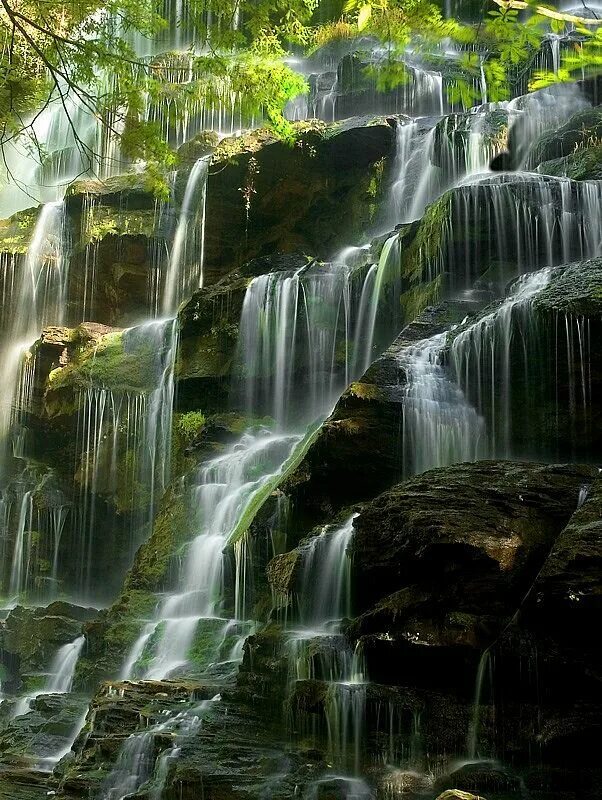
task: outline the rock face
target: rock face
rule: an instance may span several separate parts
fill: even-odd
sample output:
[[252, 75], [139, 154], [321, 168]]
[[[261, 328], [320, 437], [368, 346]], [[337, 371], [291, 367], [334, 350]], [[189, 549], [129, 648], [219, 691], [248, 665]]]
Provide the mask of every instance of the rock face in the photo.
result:
[[[327, 258], [364, 230], [375, 208], [374, 201], [378, 194], [380, 169], [379, 162], [391, 153], [394, 137], [393, 120], [367, 117], [349, 120], [329, 126], [319, 123], [304, 131], [304, 125], [300, 124], [300, 135], [292, 146], [261, 134], [260, 147], [255, 132], [242, 140], [225, 141], [217, 149], [208, 179], [208, 191], [205, 270], [208, 282], [213, 282], [219, 275], [255, 257], [276, 252], [308, 252], [319, 258]], [[248, 213], [245, 204], [245, 194], [249, 197]]]

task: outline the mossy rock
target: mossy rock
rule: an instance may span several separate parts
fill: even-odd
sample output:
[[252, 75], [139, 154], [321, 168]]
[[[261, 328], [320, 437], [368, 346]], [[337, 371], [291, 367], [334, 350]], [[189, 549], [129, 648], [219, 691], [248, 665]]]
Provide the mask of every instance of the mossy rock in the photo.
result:
[[[77, 405], [77, 391], [90, 388], [103, 389], [119, 393], [143, 393], [154, 388], [153, 378], [157, 371], [156, 362], [158, 354], [153, 342], [142, 339], [133, 342], [128, 332], [120, 331], [112, 331], [92, 340], [85, 334], [85, 328], [74, 330], [70, 341], [76, 346], [72, 348], [71, 357], [67, 364], [51, 371], [48, 376], [45, 401], [49, 415], [54, 416], [63, 413], [72, 413], [73, 407]], [[62, 397], [68, 398], [69, 402], [61, 402]]]
[[115, 176], [103, 180], [91, 179], [76, 181], [69, 186], [66, 195], [68, 208], [82, 206], [85, 200], [91, 197], [105, 206], [112, 206], [116, 208], [123, 208], [127, 205], [130, 210], [154, 209], [156, 200], [153, 193], [154, 185], [152, 176], [143, 171]]
[[587, 261], [579, 262], [556, 269], [547, 285], [535, 296], [533, 303], [536, 310], [543, 313], [552, 312], [571, 315], [577, 317], [597, 317], [602, 315], [602, 258], [598, 258]]
[[563, 125], [555, 130], [543, 135], [533, 146], [530, 153], [530, 160], [532, 164], [539, 164], [575, 154], [581, 149], [599, 148], [602, 143], [602, 105], [597, 107], [584, 109], [573, 116]]
[[552, 160], [544, 162], [538, 166], [537, 171], [543, 174], [569, 178], [578, 181], [602, 179], [602, 144], [598, 145], [579, 147], [568, 155]]
[[9, 218], [4, 220], [0, 220], [0, 253], [12, 256], [19, 255], [23, 255], [27, 252], [35, 227], [39, 213], [39, 207], [18, 212]]

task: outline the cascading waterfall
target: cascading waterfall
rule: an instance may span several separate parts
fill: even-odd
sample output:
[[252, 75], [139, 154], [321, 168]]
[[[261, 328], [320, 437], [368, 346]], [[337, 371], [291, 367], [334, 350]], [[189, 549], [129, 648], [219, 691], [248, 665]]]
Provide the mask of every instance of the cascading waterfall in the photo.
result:
[[19, 267], [19, 275], [16, 286], [11, 326], [1, 358], [3, 379], [2, 390], [0, 394], [0, 436], [6, 448], [6, 439], [13, 423], [19, 423], [21, 414], [27, 410], [31, 386], [31, 371], [35, 366], [29, 361], [23, 369], [23, 357], [46, 324], [59, 324], [63, 323], [68, 262], [66, 255], [64, 209], [63, 203], [50, 203], [41, 207], [26, 255]]
[[[568, 315], [540, 319], [534, 311], [538, 296], [561, 268], [549, 267], [527, 275], [515, 283], [509, 296], [499, 307], [459, 331], [453, 338], [450, 355], [451, 366], [458, 382], [488, 422], [488, 450], [493, 457], [515, 457], [528, 455], [530, 447], [537, 446], [536, 432], [527, 430], [517, 431], [525, 414], [531, 419], [535, 431], [539, 410], [531, 404], [532, 388], [537, 385], [539, 407], [548, 405], [553, 411], [546, 424], [558, 437], [563, 426], [558, 414], [567, 400], [571, 422], [570, 441], [577, 441], [576, 420], [580, 420], [585, 429], [579, 434], [588, 437], [589, 407], [591, 398], [590, 329], [588, 321], [583, 317]], [[549, 363], [542, 355], [542, 342], [549, 342], [550, 350], [556, 354], [556, 362]], [[558, 385], [566, 385], [568, 394], [566, 400], [559, 399]], [[566, 367], [560, 372], [560, 353], [566, 356]], [[524, 414], [516, 415], [517, 402], [521, 405]]]
[[[133, 646], [126, 666], [134, 676], [140, 673], [147, 678], [166, 677], [186, 668], [196, 636], [205, 636], [212, 644], [206, 644], [207, 667], [220, 660], [229, 662], [230, 651], [235, 648], [239, 637], [248, 633], [247, 620], [237, 620], [238, 626], [225, 614], [224, 591], [224, 550], [235, 530], [258, 495], [277, 475], [294, 447], [302, 438], [298, 434], [275, 434], [263, 427], [255, 432], [247, 432], [231, 450], [202, 466], [190, 491], [189, 501], [195, 517], [192, 527], [198, 533], [186, 549], [178, 579], [179, 591], [167, 595], [159, 607], [156, 620], [149, 623]], [[228, 638], [231, 647], [224, 653]]]
[[[161, 800], [163, 787], [170, 761], [177, 757], [179, 750], [177, 740], [192, 736], [201, 727], [204, 713], [221, 697], [217, 695], [211, 699], [202, 701], [189, 710], [169, 715], [166, 720], [150, 726], [143, 732], [130, 735], [125, 741], [120, 751], [114, 768], [103, 783], [98, 800], [122, 800], [137, 792], [142, 786], [147, 786], [150, 800]], [[175, 741], [173, 746], [156, 755], [163, 736], [168, 736]]]
[[366, 698], [365, 669], [357, 653], [353, 653], [340, 631], [341, 619], [351, 616], [351, 562], [347, 551], [353, 534], [354, 514], [340, 527], [333, 531], [326, 529], [308, 543], [302, 551], [303, 565], [298, 582], [298, 617], [302, 627], [287, 630], [287, 653], [289, 661], [289, 692], [293, 693], [297, 681], [318, 679], [327, 682], [324, 708], [329, 757], [335, 767], [353, 775], [359, 774]]
[[[301, 424], [305, 424], [326, 413], [350, 378], [352, 307], [354, 303], [353, 276], [347, 268], [312, 263], [293, 272], [270, 273], [254, 279], [247, 290], [241, 314], [238, 361], [243, 375], [243, 401], [249, 414], [256, 412], [270, 414], [281, 427], [299, 422], [298, 417], [302, 414]], [[299, 372], [305, 370], [303, 381], [306, 388], [300, 405], [295, 394], [300, 380]]]
[[527, 272], [535, 268], [591, 258], [599, 254], [602, 247], [602, 181], [576, 182], [529, 173], [511, 173], [490, 178], [486, 176], [457, 188], [448, 199], [450, 209], [446, 215], [443, 239], [434, 258], [425, 265], [430, 281], [449, 269], [449, 265], [461, 265], [460, 269], [452, 271], [450, 280], [454, 284], [467, 287], [479, 273], [484, 263], [501, 270], [511, 270], [510, 276]]

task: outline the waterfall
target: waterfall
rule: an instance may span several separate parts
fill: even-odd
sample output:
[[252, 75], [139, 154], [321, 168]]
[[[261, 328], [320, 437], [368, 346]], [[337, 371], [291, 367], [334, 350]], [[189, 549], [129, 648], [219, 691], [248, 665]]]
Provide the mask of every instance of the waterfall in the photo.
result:
[[461, 389], [448, 378], [443, 362], [448, 333], [442, 333], [404, 349], [399, 357], [400, 365], [405, 371], [406, 381], [403, 391], [402, 431], [403, 453], [403, 475], [408, 476], [434, 468], [485, 457], [486, 426], [484, 421], [468, 403]]
[[[189, 173], [181, 206], [168, 264], [161, 312], [165, 315], [173, 314], [181, 302], [197, 288], [202, 287], [203, 281], [206, 193], [210, 157], [204, 157], [196, 161]], [[198, 242], [196, 236], [197, 228], [199, 231]]]
[[33, 514], [32, 501], [32, 492], [28, 491], [24, 493], [21, 503], [14, 546], [10, 577], [9, 590], [10, 597], [15, 599], [17, 603], [20, 595], [27, 585], [26, 574], [26, 567], [24, 563], [26, 556], [25, 540], [32, 528], [32, 518]]
[[[358, 361], [357, 366], [354, 370], [355, 374], [360, 375], [368, 368], [375, 355], [374, 351], [377, 337], [377, 323], [382, 304], [383, 294], [388, 285], [392, 285], [392, 293], [395, 298], [399, 297], [401, 293], [399, 267], [400, 256], [398, 236], [394, 234], [386, 240], [380, 255], [379, 261], [373, 278], [370, 279], [371, 290], [367, 296], [367, 310], [365, 314], [361, 307], [358, 317], [358, 326], [362, 324], [357, 333], [356, 343]], [[394, 307], [399, 304], [394, 302], [390, 304]], [[365, 317], [365, 327], [362, 325]]]
[[450, 205], [446, 216], [444, 233], [435, 259], [427, 265], [428, 277], [432, 278], [449, 271], [451, 286], [467, 286], [481, 273], [484, 263], [503, 271], [512, 270], [511, 274], [524, 273], [541, 266], [549, 266], [594, 257], [601, 252], [602, 242], [602, 182], [594, 181], [579, 182], [528, 173], [512, 173], [493, 177], [485, 176], [455, 189], [447, 198]]
[[13, 717], [21, 716], [30, 710], [31, 701], [44, 694], [65, 694], [71, 692], [76, 667], [86, 638], [82, 635], [70, 643], [59, 648], [51, 663], [49, 672], [43, 688], [34, 694], [28, 695], [18, 700], [13, 711]]
[[144, 673], [147, 678], [166, 677], [187, 665], [190, 651], [197, 631], [207, 633], [213, 643], [212, 656], [217, 660], [226, 633], [231, 627], [231, 619], [225, 616], [224, 589], [224, 550], [236, 528], [259, 494], [278, 474], [292, 450], [301, 439], [299, 434], [275, 434], [261, 427], [257, 432], [248, 432], [226, 453], [204, 464], [199, 470], [190, 492], [190, 508], [194, 515], [193, 526], [198, 532], [186, 549], [177, 580], [178, 591], [167, 595], [160, 605], [155, 622], [157, 635], [147, 627], [133, 646], [128, 661], [133, 675], [138, 671], [134, 654], [141, 653], [136, 662], [143, 660], [148, 664]]
[[[246, 292], [241, 316], [237, 362], [243, 377], [243, 402], [248, 412], [269, 413], [281, 427], [299, 422], [298, 417], [302, 414], [301, 422], [308, 422], [323, 414], [333, 402], [349, 379], [350, 354], [347, 349], [351, 330], [351, 293], [349, 273], [346, 268], [338, 269], [336, 265], [318, 265], [313, 263], [295, 271], [272, 273], [253, 279]], [[299, 384], [301, 370], [306, 371], [303, 380], [305, 387], [302, 405], [294, 392]]]
[[[522, 351], [524, 341], [529, 338], [528, 328], [534, 324], [530, 311], [533, 300], [548, 283], [553, 272], [553, 268], [547, 268], [522, 277], [516, 281], [509, 297], [496, 309], [458, 332], [452, 342], [450, 360], [457, 381], [466, 391], [475, 396], [477, 406], [490, 421], [490, 433], [489, 452], [493, 455], [509, 457], [512, 451], [512, 345], [516, 333], [521, 341], [519, 346]], [[518, 331], [514, 327], [518, 322]]]
[[148, 379], [151, 389], [144, 393], [124, 392], [92, 385], [80, 391], [77, 433], [77, 462], [76, 477], [79, 493], [73, 538], [77, 545], [77, 585], [82, 594], [89, 597], [95, 540], [103, 498], [117, 498], [120, 505], [130, 510], [130, 515], [113, 520], [116, 526], [125, 525], [124, 535], [126, 551], [131, 558], [148, 531], [155, 514], [157, 500], [162, 494], [170, 479], [171, 428], [173, 406], [175, 357], [177, 346], [177, 325], [175, 319], [149, 321], [122, 333], [123, 348], [126, 353], [140, 353], [141, 359], [151, 355]]
[[155, 762], [155, 736], [153, 730], [138, 734], [133, 734], [127, 738], [119, 753], [117, 761], [110, 775], [106, 779], [99, 800], [120, 800], [134, 793], [149, 779], [152, 774]]
[[483, 691], [486, 679], [489, 679], [490, 686], [492, 683], [492, 674], [493, 668], [491, 652], [488, 649], [483, 652], [479, 661], [476, 678], [475, 691], [472, 712], [472, 718], [470, 723], [467, 740], [467, 751], [469, 759], [474, 760], [478, 757], [479, 731], [481, 719], [481, 705], [483, 697]]
[[[27, 410], [30, 398], [32, 375], [25, 372], [25, 384], [21, 383], [23, 375], [22, 369], [23, 357], [46, 324], [62, 324], [65, 310], [65, 296], [68, 261], [66, 257], [64, 207], [62, 203], [48, 203], [40, 209], [26, 256], [19, 266], [19, 276], [14, 293], [14, 304], [10, 329], [1, 358], [3, 381], [0, 393], [0, 437], [5, 440], [15, 419], [15, 405], [18, 401], [17, 415]], [[30, 370], [33, 364], [28, 361]]]
[[286, 650], [289, 661], [289, 692], [294, 692], [295, 681], [313, 679], [327, 681], [324, 706], [329, 758], [336, 767], [357, 775], [360, 769], [366, 698], [365, 668], [360, 657], [352, 652], [339, 630], [342, 619], [351, 615], [351, 563], [347, 551], [353, 535], [354, 513], [344, 524], [332, 531], [326, 530], [312, 539], [302, 551], [303, 565], [297, 587], [300, 627], [287, 632]]
[[[332, 532], [325, 531], [322, 535], [313, 538], [308, 545], [304, 554], [304, 563], [299, 595], [301, 621], [306, 625], [319, 627], [351, 615], [351, 602], [350, 589], [351, 565], [347, 550], [353, 534], [354, 513], [343, 526]], [[310, 593], [306, 590], [312, 586]]]
[[203, 701], [192, 708], [178, 713], [168, 714], [166, 721], [150, 726], [147, 730], [130, 735], [123, 743], [114, 767], [103, 783], [98, 800], [122, 800], [136, 793], [143, 785], [147, 785], [149, 800], [160, 800], [170, 764], [179, 754], [177, 743], [157, 754], [163, 743], [162, 736], [177, 739], [191, 736], [200, 729], [204, 712], [215, 702], [221, 698], [217, 695], [210, 700]]

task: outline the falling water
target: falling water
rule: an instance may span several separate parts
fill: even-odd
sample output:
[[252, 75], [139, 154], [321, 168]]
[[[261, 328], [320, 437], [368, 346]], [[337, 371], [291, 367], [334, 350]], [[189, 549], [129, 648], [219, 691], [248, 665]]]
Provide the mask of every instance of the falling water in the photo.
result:
[[[202, 287], [203, 282], [206, 196], [207, 179], [211, 157], [203, 157], [196, 162], [190, 171], [186, 185], [170, 255], [166, 276], [162, 307], [162, 313], [167, 316], [174, 313], [182, 300], [188, 296], [197, 288]], [[198, 229], [198, 241], [196, 234]]]
[[[19, 268], [20, 276], [16, 290], [11, 326], [1, 358], [3, 380], [0, 395], [0, 435], [6, 447], [6, 439], [15, 416], [14, 404], [18, 401], [18, 412], [24, 412], [28, 407], [30, 391], [19, 390], [23, 357], [44, 326], [50, 323], [61, 324], [63, 320], [68, 261], [65, 257], [64, 210], [62, 203], [48, 203], [40, 210], [26, 256]], [[25, 384], [31, 388], [31, 380]]]
[[472, 717], [469, 728], [467, 742], [467, 747], [468, 757], [473, 760], [477, 758], [479, 741], [479, 733], [482, 711], [481, 707], [483, 696], [483, 691], [485, 682], [488, 677], [491, 684], [492, 663], [490, 650], [485, 650], [482, 654], [478, 665], [472, 713]]
[[[213, 632], [214, 654], [217, 658], [226, 633], [232, 626], [232, 620], [224, 615], [224, 550], [236, 528], [259, 494], [277, 475], [301, 436], [292, 434], [275, 434], [262, 427], [256, 433], [248, 432], [230, 450], [202, 466], [190, 491], [190, 508], [194, 510], [195, 517], [193, 526], [198, 532], [187, 548], [178, 577], [178, 591], [166, 596], [158, 609], [156, 621], [157, 637], [147, 626], [134, 646], [127, 661], [136, 673], [135, 653], [142, 653], [149, 665], [144, 673], [147, 678], [167, 677], [186, 665], [197, 630]], [[146, 646], [151, 647], [151, 653], [145, 652]]]
[[590, 258], [599, 254], [602, 247], [602, 182], [592, 181], [576, 182], [528, 173], [511, 173], [494, 177], [486, 176], [459, 187], [446, 196], [449, 208], [444, 217], [444, 235], [436, 257], [425, 266], [430, 279], [449, 271], [452, 286], [469, 286], [486, 265], [517, 275], [536, 268]]
[[443, 364], [448, 333], [443, 333], [403, 349], [399, 356], [400, 367], [405, 370], [406, 382], [403, 392], [403, 413], [402, 430], [403, 452], [403, 471], [406, 476], [420, 473], [432, 468], [445, 466], [456, 463], [476, 460], [485, 456], [486, 429], [484, 421], [467, 401], [461, 389], [449, 379]]
[[[308, 545], [304, 554], [304, 564], [299, 591], [300, 617], [303, 624], [310, 626], [320, 626], [351, 616], [351, 595], [350, 591], [351, 563], [347, 551], [354, 532], [353, 521], [356, 515], [352, 515], [344, 525], [332, 532], [326, 531], [319, 536], [313, 538]], [[312, 591], [306, 591], [311, 585]]]
[[490, 422], [489, 453], [510, 456], [512, 448], [512, 382], [511, 378], [512, 356], [512, 345], [515, 334], [515, 326], [518, 315], [528, 326], [534, 322], [529, 309], [533, 300], [548, 283], [553, 272], [551, 267], [523, 276], [516, 282], [510, 295], [498, 308], [466, 327], [454, 336], [451, 348], [451, 361], [455, 376], [460, 385], [476, 396], [477, 406]]
[[[244, 405], [249, 413], [269, 413], [282, 427], [295, 422], [295, 416], [302, 414], [301, 423], [306, 423], [324, 414], [349, 380], [351, 308], [352, 297], [348, 270], [337, 266], [313, 263], [294, 271], [267, 274], [254, 279], [247, 289], [241, 316], [237, 363], [243, 376]], [[302, 399], [297, 394], [301, 370], [303, 374], [304, 393]]]
[[[366, 696], [365, 671], [362, 660], [350, 650], [349, 645], [340, 632], [342, 618], [351, 615], [351, 562], [347, 551], [353, 535], [354, 514], [341, 526], [333, 531], [327, 529], [312, 539], [302, 552], [303, 565], [297, 587], [300, 627], [287, 631], [287, 651], [289, 662], [289, 692], [294, 692], [295, 681], [317, 679], [327, 682], [324, 708], [329, 758], [335, 766], [357, 775], [360, 769]], [[307, 590], [308, 586], [314, 587], [312, 591]]]
[[150, 321], [122, 333], [123, 348], [126, 353], [140, 353], [141, 358], [150, 359], [148, 382], [151, 388], [146, 392], [126, 392], [91, 386], [80, 391], [77, 433], [77, 478], [79, 493], [73, 536], [77, 547], [77, 585], [83, 595], [89, 597], [99, 514], [104, 513], [103, 498], [119, 497], [132, 514], [114, 520], [114, 526], [125, 525], [124, 535], [127, 554], [131, 557], [147, 533], [155, 515], [157, 499], [162, 495], [170, 479], [171, 428], [174, 390], [174, 368], [177, 345], [176, 319]]
[[13, 712], [14, 717], [20, 716], [29, 711], [31, 701], [43, 694], [65, 694], [71, 691], [77, 663], [85, 643], [85, 637], [82, 635], [72, 642], [61, 647], [54, 656], [44, 687], [35, 694], [25, 696], [18, 701]]

